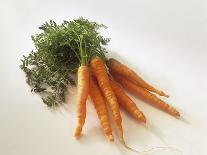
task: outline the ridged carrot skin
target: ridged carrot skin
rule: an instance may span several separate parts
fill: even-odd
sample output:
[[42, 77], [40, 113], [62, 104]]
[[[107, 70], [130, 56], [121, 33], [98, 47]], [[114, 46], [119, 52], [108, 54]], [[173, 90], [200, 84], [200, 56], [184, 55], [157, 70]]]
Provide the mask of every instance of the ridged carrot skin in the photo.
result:
[[180, 117], [180, 113], [174, 108], [168, 104], [166, 103], [155, 95], [149, 92], [141, 87], [136, 85], [130, 81], [123, 77], [122, 77], [115, 73], [111, 71], [110, 72], [113, 76], [123, 87], [129, 91], [145, 100], [146, 100], [154, 106], [176, 117]]
[[113, 90], [117, 98], [119, 104], [133, 117], [137, 120], [142, 122], [146, 123], [146, 119], [143, 113], [142, 112], [131, 99], [124, 91], [122, 87], [116, 82], [110, 79], [110, 82]]
[[120, 112], [118, 103], [115, 95], [111, 87], [109, 79], [104, 62], [103, 61], [103, 60], [97, 57], [96, 57], [92, 59], [90, 63], [93, 73], [94, 73], [97, 80], [100, 88], [106, 100], [109, 105], [109, 107], [112, 113], [113, 119], [115, 123], [118, 133], [118, 134], [123, 142], [124, 140], [123, 135], [122, 120]]
[[121, 63], [117, 60], [113, 58], [111, 58], [107, 61], [107, 65], [109, 69], [117, 74], [118, 74], [122, 76], [123, 76], [132, 82], [152, 92], [159, 94], [161, 96], [170, 97], [162, 91], [159, 90], [155, 88], [142, 79], [138, 74], [131, 69], [125, 65]]
[[89, 92], [89, 70], [87, 66], [80, 66], [78, 69], [78, 75], [77, 73], [78, 78], [77, 89], [78, 89], [77, 106], [77, 111], [78, 117], [77, 115], [78, 121], [78, 123], [75, 132], [75, 137], [78, 138], [81, 136], [83, 126], [85, 122], [86, 114], [86, 103]]
[[91, 98], [93, 102], [93, 104], [95, 108], [100, 121], [100, 122], [105, 134], [110, 141], [114, 141], [114, 139], [112, 133], [112, 129], [110, 123], [107, 109], [105, 101], [100, 89], [97, 82], [95, 78], [90, 74], [90, 90], [89, 88], [90, 93], [89, 93]]

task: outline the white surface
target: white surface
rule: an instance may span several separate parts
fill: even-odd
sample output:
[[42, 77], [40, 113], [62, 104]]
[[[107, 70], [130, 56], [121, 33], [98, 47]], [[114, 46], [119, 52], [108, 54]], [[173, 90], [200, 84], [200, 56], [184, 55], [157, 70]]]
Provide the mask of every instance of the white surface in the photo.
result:
[[[147, 116], [148, 122], [148, 129], [136, 122], [123, 112], [123, 123], [126, 140], [129, 145], [141, 150], [156, 146], [172, 146], [181, 150], [184, 155], [207, 154], [207, 98], [206, 96], [207, 88], [207, 6], [205, 0], [184, 0], [180, 1], [176, 0], [129, 0], [125, 1], [115, 0], [112, 1], [108, 0], [103, 1], [91, 0], [87, 1], [73, 0], [63, 0], [55, 1], [47, 0], [43, 1], [39, 0], [20, 0], [16, 1], [8, 0], [0, 0], [0, 72], [1, 70], [0, 80], [0, 155], [63, 155], [82, 154], [87, 155], [94, 154], [101, 155], [112, 154], [114, 155], [135, 154], [128, 151], [121, 146], [118, 141], [114, 144], [108, 142], [104, 136], [101, 129], [96, 115], [92, 106], [88, 104], [87, 120], [84, 129], [84, 135], [80, 141], [76, 141], [73, 137], [75, 125], [75, 91], [71, 93], [70, 102], [66, 107], [67, 110], [50, 111], [42, 102], [39, 96], [31, 94], [29, 86], [25, 83], [25, 74], [19, 69], [20, 59], [23, 54], [28, 54], [33, 47], [30, 36], [37, 32], [37, 28], [46, 20], [52, 19], [59, 22], [63, 20], [69, 20], [81, 16], [106, 24], [109, 28], [105, 34], [112, 38], [109, 49], [113, 51], [113, 56], [119, 58], [140, 73], [147, 81], [169, 93], [172, 97], [166, 100], [183, 111], [184, 116], [187, 121], [180, 121], [136, 99], [137, 103]], [[156, 152], [155, 155], [162, 155], [171, 154], [175, 155], [180, 153], [173, 151]]]

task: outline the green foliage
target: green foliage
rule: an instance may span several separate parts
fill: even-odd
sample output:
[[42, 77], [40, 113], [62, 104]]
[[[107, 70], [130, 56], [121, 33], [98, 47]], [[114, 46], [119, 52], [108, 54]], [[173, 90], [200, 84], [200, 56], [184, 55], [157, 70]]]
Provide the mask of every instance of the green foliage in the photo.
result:
[[36, 50], [31, 52], [28, 56], [23, 56], [22, 63], [20, 67], [26, 74], [27, 79], [27, 83], [31, 86], [31, 91], [38, 93], [42, 96], [43, 102], [50, 107], [58, 105], [64, 103], [68, 85], [75, 85], [75, 81], [74, 79], [77, 68], [81, 65], [87, 65], [93, 56], [98, 56], [102, 58], [102, 59], [106, 59], [105, 55], [106, 49], [102, 46], [107, 44], [110, 40], [100, 35], [99, 30], [101, 28], [106, 28], [106, 26], [92, 22], [81, 17], [77, 19], [72, 21], [64, 21], [62, 24], [58, 25], [53, 21], [46, 22], [38, 28], [44, 32], [32, 36], [32, 39], [35, 45]]

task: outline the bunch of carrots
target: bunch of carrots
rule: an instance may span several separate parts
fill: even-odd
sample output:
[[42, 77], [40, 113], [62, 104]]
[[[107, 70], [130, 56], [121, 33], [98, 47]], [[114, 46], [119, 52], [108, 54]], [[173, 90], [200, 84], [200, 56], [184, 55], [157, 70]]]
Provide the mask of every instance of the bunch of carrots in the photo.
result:
[[90, 64], [81, 65], [78, 69], [78, 81], [77, 85], [78, 91], [77, 107], [78, 121], [77, 127], [75, 131], [75, 137], [78, 138], [81, 136], [83, 126], [84, 126], [86, 115], [86, 102], [89, 95], [92, 100], [102, 127], [105, 134], [109, 141], [114, 141], [114, 138], [112, 132], [111, 124], [109, 120], [109, 113], [106, 106], [108, 106], [112, 114], [113, 120], [115, 124], [120, 139], [123, 144], [128, 147], [125, 143], [123, 133], [122, 122], [122, 118], [120, 112], [120, 105], [124, 109], [133, 117], [138, 121], [146, 123], [146, 117], [140, 109], [135, 103], [127, 94], [124, 89], [134, 94], [140, 98], [146, 101], [152, 105], [166, 112], [175, 117], [180, 117], [180, 113], [174, 108], [159, 98], [153, 93], [155, 93], [161, 96], [170, 97], [162, 91], [155, 88], [146, 82], [136, 73], [131, 69], [125, 65], [115, 59], [111, 58], [105, 61], [98, 57], [93, 57], [89, 63]]
[[89, 96], [91, 98], [104, 132], [109, 141], [114, 141], [111, 124], [109, 117], [109, 112], [111, 113], [121, 142], [126, 148], [132, 149], [125, 144], [122, 125], [122, 118], [120, 112], [120, 106], [124, 109], [133, 117], [138, 121], [146, 123], [146, 118], [144, 114], [131, 98], [127, 94], [124, 89], [132, 93], [156, 107], [166, 112], [175, 117], [180, 117], [180, 113], [174, 108], [156, 96], [155, 93], [161, 96], [170, 97], [165, 93], [155, 88], [143, 80], [138, 74], [128, 67], [117, 60], [112, 58], [107, 59], [105, 55], [107, 51], [105, 47], [109, 41], [109, 38], [105, 38], [97, 31], [101, 28], [106, 28], [106, 25], [95, 23], [81, 17], [71, 21], [65, 21], [59, 25], [54, 22], [55, 21], [45, 22], [39, 29], [43, 31], [42, 33], [31, 36], [37, 50], [31, 52], [28, 56], [21, 60], [22, 62], [21, 69], [26, 73], [27, 83], [31, 86], [32, 91], [40, 94], [44, 103], [49, 107], [53, 107], [65, 102], [65, 95], [68, 85], [72, 85], [75, 84], [73, 77], [77, 70], [77, 86], [78, 90], [77, 105], [77, 126], [75, 132], [75, 137], [80, 138], [86, 117], [86, 102]]

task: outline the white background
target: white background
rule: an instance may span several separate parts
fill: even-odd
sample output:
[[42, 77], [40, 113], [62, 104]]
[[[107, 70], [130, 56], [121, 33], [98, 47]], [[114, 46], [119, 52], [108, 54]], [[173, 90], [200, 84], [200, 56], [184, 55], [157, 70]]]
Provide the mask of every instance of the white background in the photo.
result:
[[[0, 0], [0, 120], [0, 155], [66, 155], [81, 154], [88, 155], [92, 154], [103, 155], [109, 154], [114, 155], [135, 154], [123, 148], [117, 140], [114, 144], [107, 141], [102, 132], [95, 112], [89, 101], [87, 107], [87, 118], [84, 130], [84, 135], [80, 141], [75, 140], [73, 136], [74, 130], [76, 124], [75, 101], [76, 89], [72, 88], [70, 93], [69, 100], [65, 107], [58, 110], [50, 110], [43, 104], [39, 96], [30, 93], [30, 89], [25, 80], [25, 75], [18, 67], [23, 54], [27, 54], [34, 48], [30, 36], [38, 32], [38, 28], [45, 20], [53, 19], [59, 23], [63, 20], [70, 20], [82, 16], [98, 22], [106, 24], [109, 28], [103, 33], [112, 39], [109, 45], [110, 54], [130, 66], [142, 75], [142, 77], [155, 86], [164, 90], [172, 96], [165, 100], [176, 107], [182, 112], [184, 119], [178, 120], [154, 108], [135, 98], [137, 105], [142, 109], [146, 116], [148, 121], [147, 128], [133, 120], [130, 116], [123, 112], [123, 125], [125, 132], [125, 138], [128, 144], [140, 150], [147, 149], [156, 146], [171, 146], [181, 150], [184, 155], [202, 155], [207, 154], [207, 47], [207, 3], [203, 0], [104, 0], [100, 1], [96, 0], [57, 0], [13, 0]], [[180, 153], [175, 151], [164, 151], [155, 153], [157, 155], [163, 155], [170, 154], [175, 155]]]

